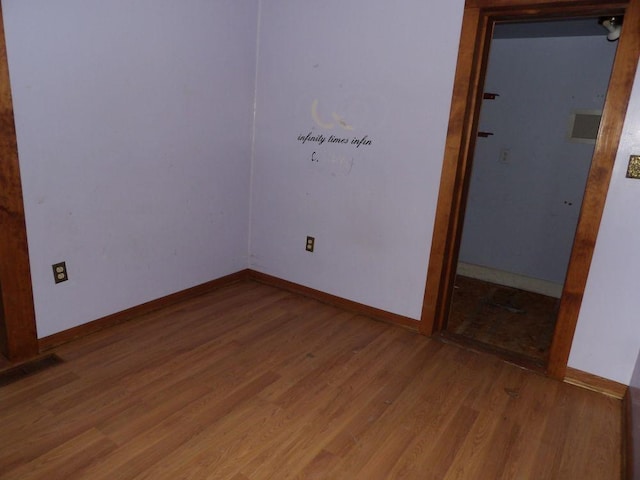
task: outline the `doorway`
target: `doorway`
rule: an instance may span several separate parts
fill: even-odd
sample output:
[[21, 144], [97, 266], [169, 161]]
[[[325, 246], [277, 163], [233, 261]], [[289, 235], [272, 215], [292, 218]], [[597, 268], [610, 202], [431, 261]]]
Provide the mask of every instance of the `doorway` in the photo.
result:
[[544, 369], [548, 360], [558, 307], [594, 148], [617, 43], [608, 40], [601, 18], [593, 18], [495, 24], [485, 77], [476, 144], [472, 162], [451, 307], [444, 331], [450, 337], [538, 369]]
[[[597, 17], [608, 15], [624, 15], [629, 25], [637, 25], [640, 20], [640, 0], [594, 4], [587, 2], [547, 2], [540, 0], [524, 8], [515, 0], [468, 0], [465, 7], [448, 134], [447, 139], [423, 307], [421, 330], [425, 335], [445, 331], [449, 315], [460, 249], [466, 201], [469, 191], [472, 158], [475, 146], [490, 44], [494, 26], [502, 22], [528, 22], [546, 20]], [[640, 51], [640, 32], [635, 28], [623, 29], [603, 109], [602, 119], [588, 176], [558, 309], [557, 318], [545, 372], [554, 378], [564, 378], [571, 345], [615, 157]]]

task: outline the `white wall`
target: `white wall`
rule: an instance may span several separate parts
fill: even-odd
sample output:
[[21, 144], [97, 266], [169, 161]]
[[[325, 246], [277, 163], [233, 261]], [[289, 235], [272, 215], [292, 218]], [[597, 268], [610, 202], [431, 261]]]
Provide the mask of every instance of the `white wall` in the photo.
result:
[[[567, 133], [571, 113], [580, 110], [602, 110], [617, 44], [606, 40], [605, 36], [580, 37], [495, 39], [492, 43], [484, 90], [500, 94], [495, 100], [483, 100], [479, 130], [493, 132], [493, 136], [477, 139], [463, 234], [460, 251], [460, 261], [488, 267], [562, 285], [564, 281], [594, 145], [569, 141]], [[500, 156], [507, 151], [506, 159]]]
[[640, 215], [637, 210], [640, 203], [640, 180], [625, 178], [629, 155], [640, 155], [640, 69], [636, 74], [631, 100], [628, 107], [621, 140], [617, 154], [606, 204], [587, 284], [569, 361], [569, 366], [626, 384], [630, 381], [640, 344], [640, 326], [638, 304], [638, 280], [640, 269], [640, 256], [637, 249], [640, 244]]
[[632, 459], [631, 471], [636, 472], [640, 472], [640, 354], [637, 359], [629, 385], [628, 395], [627, 400], [630, 404], [631, 408], [631, 419], [630, 424], [626, 427], [631, 433], [631, 438], [630, 440], [633, 450], [631, 455]]
[[[246, 267], [257, 1], [82, 0], [2, 0], [20, 154], [39, 336], [45, 336]], [[463, 0], [438, 2], [438, 13], [448, 22], [431, 22], [434, 2], [365, 0], [314, 2], [271, 0], [262, 4], [251, 236], [251, 268], [399, 314], [419, 319], [443, 155]], [[627, 383], [640, 345], [635, 297], [640, 260], [635, 254], [640, 228], [635, 206], [640, 204], [640, 183], [623, 178], [627, 157], [640, 151], [640, 79], [636, 82], [569, 364], [575, 368]], [[371, 146], [301, 144], [296, 137], [311, 132], [348, 138], [370, 136]], [[70, 281], [54, 286], [51, 264], [65, 259], [69, 265]], [[317, 237], [316, 253], [304, 252], [306, 234]], [[310, 113], [313, 100], [318, 100], [315, 121]], [[341, 119], [352, 131], [338, 125]]]
[[[401, 315], [419, 319], [438, 190], [458, 42], [459, 29], [445, 30], [461, 20], [462, 2], [440, 2], [441, 16], [450, 20], [445, 25], [428, 21], [434, 5], [416, 1], [395, 3], [358, 1], [303, 4], [282, 0], [263, 2], [259, 43], [258, 87], [251, 232], [250, 265], [253, 269]], [[639, 119], [628, 119], [623, 142], [573, 347], [569, 366], [625, 383], [629, 380], [640, 341], [634, 306], [636, 297], [633, 253], [640, 229], [640, 221], [634, 214], [637, 190], [635, 181], [624, 179], [624, 164], [632, 149], [638, 150]], [[298, 141], [299, 136], [309, 134], [347, 138], [368, 136], [373, 144], [362, 147]], [[316, 253], [304, 252], [305, 236], [316, 236]], [[639, 111], [640, 93], [636, 91], [630, 111]], [[353, 130], [340, 127], [341, 120]]]
[[[250, 265], [253, 269], [365, 304], [416, 319], [420, 317], [458, 45], [463, 1], [439, 2], [437, 16], [447, 22], [433, 22], [434, 2], [407, 0], [397, 2], [363, 0], [312, 2], [271, 0], [262, 4], [259, 55]], [[348, 139], [368, 137], [372, 144], [360, 146], [298, 141], [298, 136], [310, 133]], [[315, 253], [304, 251], [307, 234], [316, 237]], [[311, 109], [317, 99], [315, 117]]]
[[[38, 332], [42, 337], [246, 268], [249, 206], [249, 180], [255, 79], [257, 0], [173, 0], [2, 0], [23, 186]], [[70, 281], [54, 285], [51, 264], [66, 260]]]

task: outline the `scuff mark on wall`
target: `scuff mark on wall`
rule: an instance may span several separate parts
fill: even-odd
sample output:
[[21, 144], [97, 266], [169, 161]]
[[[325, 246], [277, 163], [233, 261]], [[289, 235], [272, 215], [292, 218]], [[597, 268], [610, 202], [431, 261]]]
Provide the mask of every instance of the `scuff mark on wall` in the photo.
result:
[[327, 123], [322, 121], [319, 116], [317, 110], [318, 104], [318, 100], [316, 99], [312, 102], [311, 109], [311, 114], [314, 121], [319, 127], [326, 129], [331, 129], [335, 126], [334, 125], [333, 123]]
[[[311, 115], [315, 123], [320, 127], [326, 129], [332, 129], [335, 125], [335, 123], [324, 122], [320, 117], [318, 113], [318, 99], [314, 99], [311, 106]], [[346, 130], [353, 130], [353, 126], [347, 123], [342, 116], [332, 111], [332, 117], [337, 124], [341, 127]]]
[[334, 112], [332, 115], [334, 119], [340, 126], [346, 130], [353, 130], [353, 126], [347, 124], [345, 120], [337, 114]]
[[329, 152], [313, 152], [311, 156], [311, 161], [318, 170], [315, 170], [322, 174], [329, 174], [333, 177], [339, 176], [348, 176], [351, 172], [354, 166], [354, 157], [339, 153]]

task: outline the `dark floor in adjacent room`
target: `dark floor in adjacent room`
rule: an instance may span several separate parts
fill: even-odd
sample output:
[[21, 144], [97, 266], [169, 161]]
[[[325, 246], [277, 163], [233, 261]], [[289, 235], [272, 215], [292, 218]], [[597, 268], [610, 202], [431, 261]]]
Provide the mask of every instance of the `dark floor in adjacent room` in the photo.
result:
[[448, 333], [493, 351], [530, 362], [540, 367], [545, 367], [547, 362], [556, 320], [559, 299], [458, 275], [456, 279], [447, 329]]

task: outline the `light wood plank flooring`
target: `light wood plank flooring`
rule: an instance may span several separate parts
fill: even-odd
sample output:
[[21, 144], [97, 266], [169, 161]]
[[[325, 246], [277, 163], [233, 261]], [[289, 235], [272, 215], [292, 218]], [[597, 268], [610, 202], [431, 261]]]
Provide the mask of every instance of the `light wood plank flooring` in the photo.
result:
[[244, 281], [59, 347], [56, 352], [65, 362], [0, 388], [0, 479], [61, 479], [233, 479], [469, 479], [620, 479], [621, 465], [621, 401], [525, 371], [485, 354], [468, 351], [262, 284]]

